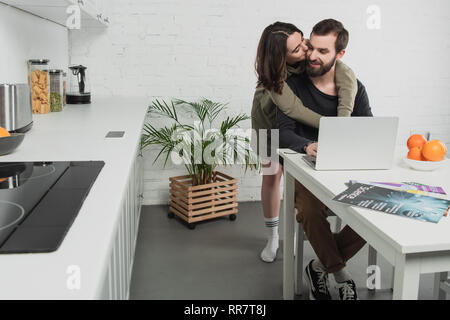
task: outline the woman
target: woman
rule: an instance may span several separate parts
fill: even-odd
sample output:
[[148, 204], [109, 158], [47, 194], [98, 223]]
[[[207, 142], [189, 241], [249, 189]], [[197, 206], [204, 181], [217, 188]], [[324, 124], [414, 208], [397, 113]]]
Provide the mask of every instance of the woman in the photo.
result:
[[[252, 111], [252, 127], [258, 134], [260, 130], [267, 130], [267, 150], [259, 150], [259, 140], [258, 144], [258, 151], [263, 159], [263, 173], [261, 195], [265, 223], [268, 233], [268, 240], [266, 246], [261, 253], [261, 259], [266, 262], [273, 262], [276, 256], [278, 245], [278, 230], [280, 203], [280, 184], [282, 172], [282, 165], [275, 163], [263, 158], [264, 154], [269, 156], [271, 143], [270, 129], [276, 129], [276, 107], [293, 119], [318, 129], [321, 115], [316, 113], [304, 106], [301, 101], [284, 82], [290, 75], [305, 72], [304, 62], [306, 58], [307, 45], [302, 32], [295, 26], [289, 23], [277, 22], [265, 28], [258, 45], [255, 67], [258, 77], [257, 87], [254, 96]], [[340, 61], [336, 62], [336, 84], [338, 91], [338, 116], [350, 116], [353, 110], [354, 102], [357, 90], [356, 78], [352, 70]], [[266, 171], [270, 166], [271, 172]]]

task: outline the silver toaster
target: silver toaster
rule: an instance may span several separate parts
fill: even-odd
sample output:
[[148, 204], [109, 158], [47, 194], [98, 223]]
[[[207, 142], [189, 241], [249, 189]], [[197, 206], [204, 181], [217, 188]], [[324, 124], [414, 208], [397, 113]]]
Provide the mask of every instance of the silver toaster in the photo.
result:
[[30, 88], [28, 84], [0, 84], [0, 126], [13, 133], [23, 133], [29, 131], [33, 124]]

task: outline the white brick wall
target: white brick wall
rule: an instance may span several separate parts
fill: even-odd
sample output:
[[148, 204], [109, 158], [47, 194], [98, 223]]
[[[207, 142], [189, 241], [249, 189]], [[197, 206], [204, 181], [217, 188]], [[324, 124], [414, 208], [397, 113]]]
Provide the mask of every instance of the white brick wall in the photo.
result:
[[[428, 128], [434, 136], [450, 144], [450, 66], [448, 59], [450, 44], [450, 0], [413, 0], [377, 1], [357, 0], [335, 1], [330, 0], [302, 1], [243, 0], [112, 0], [111, 5], [112, 23], [108, 30], [71, 31], [71, 63], [85, 63], [89, 68], [94, 96], [108, 95], [147, 96], [150, 102], [153, 98], [173, 98], [195, 99], [202, 97], [229, 103], [230, 113], [250, 112], [255, 80], [253, 65], [258, 41], [263, 28], [276, 20], [294, 23], [308, 35], [314, 24], [323, 19], [332, 17], [342, 21], [350, 33], [350, 42], [344, 61], [350, 65], [367, 88], [375, 115], [395, 115], [401, 118], [398, 143], [403, 143], [408, 136], [410, 128]], [[147, 149], [145, 171], [145, 204], [167, 203], [168, 177], [184, 173], [183, 168], [167, 168], [161, 171], [161, 164], [152, 165], [154, 153]], [[232, 169], [232, 175], [241, 178], [240, 200], [259, 200], [260, 177], [252, 172], [244, 176], [240, 169]], [[381, 29], [369, 30], [366, 25], [369, 16], [366, 11], [369, 5], [378, 5], [381, 10]]]

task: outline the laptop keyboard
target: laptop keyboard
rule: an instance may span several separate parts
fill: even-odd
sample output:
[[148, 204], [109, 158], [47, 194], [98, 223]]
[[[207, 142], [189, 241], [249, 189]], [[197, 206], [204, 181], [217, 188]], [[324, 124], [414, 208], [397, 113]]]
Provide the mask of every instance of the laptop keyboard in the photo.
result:
[[315, 168], [316, 162], [316, 158], [308, 155], [306, 155], [301, 158], [309, 165], [313, 168]]
[[310, 162], [313, 162], [311, 163], [316, 164], [316, 159], [318, 158], [314, 157], [311, 157], [313, 156], [306, 155], [306, 156]]

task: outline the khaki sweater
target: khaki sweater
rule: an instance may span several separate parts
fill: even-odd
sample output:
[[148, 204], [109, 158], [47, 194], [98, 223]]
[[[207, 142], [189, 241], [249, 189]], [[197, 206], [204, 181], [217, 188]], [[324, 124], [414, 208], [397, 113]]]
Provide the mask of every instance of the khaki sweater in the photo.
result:
[[[313, 127], [318, 128], [321, 115], [304, 106], [302, 102], [292, 91], [285, 82], [281, 95], [274, 92], [266, 90], [260, 86], [255, 91], [251, 115], [252, 121], [252, 128], [256, 130], [267, 129], [276, 129], [276, 106], [290, 117], [302, 123]], [[338, 116], [350, 116], [353, 110], [357, 89], [357, 84], [356, 77], [352, 70], [342, 62], [338, 60], [336, 64], [335, 80], [338, 93]], [[288, 65], [288, 77], [293, 74], [298, 74], [305, 71], [303, 64], [295, 68]], [[268, 133], [268, 142], [270, 142], [270, 133]]]

